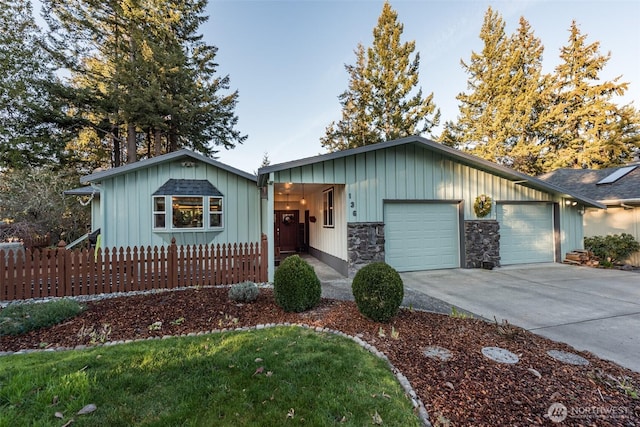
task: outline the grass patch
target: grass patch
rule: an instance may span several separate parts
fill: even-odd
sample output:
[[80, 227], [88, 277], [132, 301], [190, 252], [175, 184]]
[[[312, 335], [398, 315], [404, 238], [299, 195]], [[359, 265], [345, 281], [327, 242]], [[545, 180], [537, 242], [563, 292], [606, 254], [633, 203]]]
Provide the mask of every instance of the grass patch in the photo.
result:
[[15, 304], [10, 305], [5, 308], [0, 310], [0, 336], [22, 334], [34, 330], [55, 325], [75, 316], [83, 311], [84, 307], [76, 301], [71, 299], [61, 299], [43, 303]]
[[[410, 401], [384, 361], [374, 356], [349, 339], [296, 327], [278, 327], [258, 331], [222, 333], [196, 337], [184, 337], [75, 351], [8, 356], [0, 358], [0, 426], [27, 425], [58, 426], [74, 418], [74, 426], [101, 425], [117, 426], [146, 425], [224, 426], [327, 425], [364, 426], [381, 421], [386, 425], [419, 426], [420, 422], [415, 415]], [[87, 404], [95, 404], [98, 410], [88, 415], [75, 415]], [[56, 411], [63, 415], [62, 420], [55, 417]]]

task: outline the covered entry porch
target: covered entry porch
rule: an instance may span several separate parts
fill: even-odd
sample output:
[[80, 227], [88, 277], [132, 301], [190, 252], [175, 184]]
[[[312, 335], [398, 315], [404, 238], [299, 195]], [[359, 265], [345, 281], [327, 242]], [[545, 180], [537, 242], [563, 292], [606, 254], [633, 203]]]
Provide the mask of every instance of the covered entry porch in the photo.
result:
[[266, 225], [272, 227], [273, 266], [277, 267], [282, 259], [292, 254], [308, 254], [345, 276], [347, 275], [346, 221], [346, 197], [344, 184], [331, 183], [327, 184], [289, 181], [289, 182], [274, 183], [267, 188], [273, 191], [273, 204], [267, 204], [271, 218]]

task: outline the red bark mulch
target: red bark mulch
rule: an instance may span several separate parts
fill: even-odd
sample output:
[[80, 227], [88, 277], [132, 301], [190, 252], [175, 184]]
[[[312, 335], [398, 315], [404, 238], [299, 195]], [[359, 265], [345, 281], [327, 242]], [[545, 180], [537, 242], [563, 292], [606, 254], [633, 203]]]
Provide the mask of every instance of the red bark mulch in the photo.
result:
[[[439, 314], [404, 309], [388, 324], [376, 323], [362, 316], [353, 302], [323, 299], [317, 308], [304, 313], [286, 313], [275, 304], [272, 290], [263, 288], [257, 301], [250, 304], [237, 304], [228, 300], [226, 288], [202, 288], [146, 295], [128, 296], [88, 302], [86, 311], [68, 322], [24, 335], [0, 337], [0, 351], [14, 351], [47, 347], [71, 347], [90, 344], [90, 331], [100, 332], [105, 324], [110, 326], [109, 341], [116, 341], [275, 323], [300, 323], [328, 328], [359, 337], [387, 355], [391, 363], [405, 375], [425, 406], [433, 426], [519, 426], [542, 425], [601, 426], [640, 426], [640, 374], [603, 360], [587, 352], [579, 352], [567, 345], [549, 340], [515, 327], [503, 327], [480, 320], [455, 318]], [[500, 364], [481, 354], [482, 347], [501, 347], [519, 356], [518, 364]], [[575, 353], [589, 360], [587, 367], [565, 364], [550, 357], [546, 352], [553, 349]], [[448, 362], [425, 357], [424, 350], [428, 345], [448, 348], [454, 356]], [[562, 403], [568, 412], [563, 423], [553, 423], [547, 414], [553, 403]], [[157, 330], [148, 327], [156, 322], [162, 322]]]

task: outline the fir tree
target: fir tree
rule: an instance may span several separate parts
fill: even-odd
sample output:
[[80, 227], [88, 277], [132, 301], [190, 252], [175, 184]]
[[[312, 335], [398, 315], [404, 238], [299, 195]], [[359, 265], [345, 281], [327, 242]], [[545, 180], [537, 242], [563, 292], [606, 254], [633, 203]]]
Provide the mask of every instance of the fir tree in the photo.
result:
[[60, 65], [71, 71], [73, 88], [85, 93], [89, 102], [83, 103], [76, 97], [69, 100], [74, 107], [73, 111], [84, 119], [85, 143], [111, 150], [111, 165], [135, 161], [139, 155], [152, 156], [186, 147], [213, 156], [218, 147], [231, 148], [247, 139], [236, 129], [237, 117], [234, 113], [238, 98], [237, 91], [229, 93], [229, 76], [216, 76], [215, 58], [217, 47], [205, 44], [196, 30], [207, 18], [202, 14], [207, 4], [206, 0], [138, 0], [45, 0], [48, 21], [55, 31], [51, 49], [57, 52]]
[[459, 148], [470, 150], [475, 154], [488, 160], [496, 162], [505, 157], [506, 150], [503, 144], [499, 139], [502, 129], [498, 115], [508, 77], [506, 62], [508, 51], [508, 41], [505, 31], [505, 23], [500, 14], [489, 8], [486, 12], [480, 34], [480, 38], [484, 44], [481, 53], [472, 52], [469, 64], [461, 60], [461, 65], [469, 77], [467, 83], [468, 93], [461, 93], [456, 97], [460, 103], [457, 123], [447, 123], [446, 132], [449, 141], [455, 140]]
[[561, 62], [556, 68], [554, 78], [554, 98], [547, 117], [550, 148], [547, 164], [549, 170], [562, 167], [585, 168], [602, 168], [624, 163], [632, 159], [633, 152], [640, 147], [640, 123], [637, 110], [629, 105], [620, 108], [612, 102], [613, 96], [622, 96], [628, 87], [628, 83], [619, 81], [621, 77], [617, 77], [612, 81], [600, 82], [599, 75], [610, 58], [610, 53], [603, 55], [599, 52], [600, 42], [586, 43], [587, 34], [582, 35], [575, 21], [570, 26], [568, 44], [561, 49]]
[[342, 106], [342, 119], [337, 123], [332, 123], [327, 127], [325, 135], [321, 140], [322, 145], [330, 151], [342, 150], [428, 132], [439, 123], [440, 114], [433, 102], [433, 94], [423, 97], [421, 87], [416, 91], [419, 75], [419, 53], [412, 60], [411, 56], [415, 49], [415, 41], [400, 43], [404, 26], [397, 21], [397, 14], [386, 1], [377, 24], [373, 31], [373, 45], [366, 50], [360, 43], [356, 50], [356, 64], [344, 66], [350, 75], [349, 88], [338, 97]]
[[538, 174], [542, 169], [541, 163], [545, 152], [545, 142], [541, 114], [548, 100], [548, 78], [542, 74], [542, 61], [543, 47], [541, 41], [536, 38], [527, 20], [521, 17], [516, 33], [508, 37], [505, 31], [505, 23], [500, 14], [488, 7], [480, 34], [484, 44], [481, 53], [472, 52], [470, 63], [460, 62], [469, 76], [468, 85], [470, 92], [458, 94], [460, 112], [457, 123], [448, 122], [440, 138], [443, 143], [467, 150], [488, 160], [531, 174]]
[[57, 131], [54, 125], [56, 112], [62, 107], [55, 105], [48, 87], [55, 79], [51, 65], [51, 59], [42, 48], [42, 36], [34, 20], [31, 4], [28, 0], [0, 0], [0, 166], [11, 168], [26, 168], [54, 162], [63, 162], [65, 154], [63, 137]]

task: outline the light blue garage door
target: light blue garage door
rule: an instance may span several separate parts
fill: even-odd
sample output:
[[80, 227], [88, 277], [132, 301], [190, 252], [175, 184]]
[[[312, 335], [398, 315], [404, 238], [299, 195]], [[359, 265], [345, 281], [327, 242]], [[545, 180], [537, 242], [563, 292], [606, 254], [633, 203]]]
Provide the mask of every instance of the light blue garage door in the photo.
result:
[[412, 271], [434, 269], [455, 268], [459, 267], [459, 238], [458, 209], [456, 204], [446, 203], [395, 203], [389, 202], [384, 204], [385, 240], [385, 261], [399, 271]]
[[554, 250], [552, 205], [545, 203], [535, 203], [531, 204], [497, 204], [497, 219], [500, 225], [500, 253], [502, 265], [550, 262], [554, 262]]

